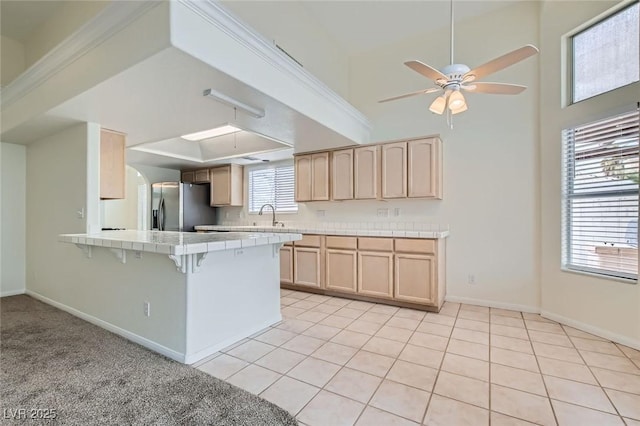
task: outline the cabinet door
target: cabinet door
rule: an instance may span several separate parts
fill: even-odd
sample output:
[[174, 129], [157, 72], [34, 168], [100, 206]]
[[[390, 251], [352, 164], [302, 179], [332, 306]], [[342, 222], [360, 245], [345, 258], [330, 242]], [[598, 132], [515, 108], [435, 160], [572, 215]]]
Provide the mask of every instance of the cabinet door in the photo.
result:
[[403, 198], [407, 196], [407, 142], [388, 144], [382, 146], [382, 198]]
[[223, 167], [218, 167], [211, 169], [210, 178], [211, 176], [211, 183], [210, 187], [211, 193], [210, 200], [211, 206], [221, 206], [230, 205], [231, 201], [231, 173], [230, 166], [225, 166]]
[[393, 254], [384, 252], [358, 252], [358, 263], [357, 267], [358, 273], [358, 287], [357, 292], [364, 295], [388, 298], [393, 297]]
[[102, 129], [100, 143], [100, 199], [125, 199], [125, 135], [120, 133], [104, 130]]
[[357, 267], [357, 260], [356, 251], [329, 249], [326, 250], [326, 289], [351, 293], [356, 293]]
[[378, 184], [379, 180], [378, 171], [378, 146], [373, 146], [369, 147], [362, 147], [354, 149], [354, 199], [374, 199], [378, 198]]
[[194, 171], [194, 179], [196, 183], [206, 183], [210, 182], [209, 169], [203, 169], [199, 170]]
[[320, 274], [320, 248], [294, 247], [294, 284], [319, 288], [321, 287]]
[[312, 193], [311, 186], [312, 188], [312, 176], [311, 155], [295, 156], [295, 201], [310, 201]]
[[181, 175], [181, 182], [186, 183], [193, 183], [195, 180], [195, 172], [193, 171], [189, 171], [187, 172], [182, 172]]
[[321, 153], [313, 154], [311, 158], [312, 164], [312, 184], [311, 199], [314, 201], [325, 200], [329, 200], [329, 152], [325, 152]]
[[424, 304], [435, 304], [437, 299], [435, 285], [436, 285], [435, 272], [435, 257], [427, 255], [401, 254], [395, 254], [395, 276], [394, 295], [395, 299], [410, 302]]
[[407, 145], [408, 169], [408, 197], [418, 197], [441, 198], [442, 179], [440, 155], [440, 143], [439, 139], [433, 138], [427, 139], [409, 141]]
[[289, 284], [293, 283], [293, 246], [283, 246], [280, 250], [280, 279], [281, 283]]
[[349, 149], [347, 150], [334, 151], [332, 154], [332, 170], [331, 174], [332, 190], [332, 200], [342, 200], [353, 199], [353, 149]]

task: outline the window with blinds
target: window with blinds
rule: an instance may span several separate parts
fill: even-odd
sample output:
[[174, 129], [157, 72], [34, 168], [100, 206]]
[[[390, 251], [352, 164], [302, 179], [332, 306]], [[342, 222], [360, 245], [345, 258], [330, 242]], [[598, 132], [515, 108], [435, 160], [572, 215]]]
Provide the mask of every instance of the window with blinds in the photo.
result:
[[272, 204], [275, 208], [276, 212], [297, 212], [298, 208], [294, 198], [294, 165], [281, 165], [274, 167], [253, 169], [249, 171], [248, 195], [249, 201], [249, 213], [258, 213], [261, 207], [265, 204]]
[[563, 211], [563, 267], [567, 269], [637, 280], [638, 272], [639, 134], [639, 115], [638, 110], [601, 120], [563, 131], [564, 160]]

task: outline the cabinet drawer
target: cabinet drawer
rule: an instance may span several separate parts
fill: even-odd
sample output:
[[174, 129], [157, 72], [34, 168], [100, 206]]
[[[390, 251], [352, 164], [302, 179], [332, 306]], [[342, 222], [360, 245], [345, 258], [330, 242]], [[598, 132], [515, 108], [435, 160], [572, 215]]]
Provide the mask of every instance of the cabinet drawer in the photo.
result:
[[295, 246], [306, 247], [314, 247], [318, 248], [321, 247], [321, 236], [319, 235], [303, 235], [301, 240], [297, 241], [296, 240], [294, 244]]
[[431, 239], [395, 239], [395, 251], [398, 252], [412, 253], [429, 254], [435, 254], [436, 241]]
[[389, 238], [373, 238], [363, 237], [358, 239], [358, 250], [375, 251], [386, 251], [393, 252], [393, 239]]
[[326, 247], [329, 248], [341, 249], [352, 250], [357, 250], [357, 238], [353, 237], [326, 236]]

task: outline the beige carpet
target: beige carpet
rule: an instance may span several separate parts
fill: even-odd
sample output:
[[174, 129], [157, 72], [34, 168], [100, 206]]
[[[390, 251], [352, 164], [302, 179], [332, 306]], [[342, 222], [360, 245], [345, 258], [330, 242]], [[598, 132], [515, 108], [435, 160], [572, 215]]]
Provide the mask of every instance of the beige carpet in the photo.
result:
[[271, 425], [297, 425], [296, 420], [282, 409], [256, 396], [190, 367], [175, 362], [100, 328], [27, 296], [14, 296], [0, 298], [0, 407], [3, 411], [0, 422], [8, 423], [14, 410], [25, 409], [27, 414], [45, 414], [34, 409], [55, 409], [57, 424], [151, 424]]

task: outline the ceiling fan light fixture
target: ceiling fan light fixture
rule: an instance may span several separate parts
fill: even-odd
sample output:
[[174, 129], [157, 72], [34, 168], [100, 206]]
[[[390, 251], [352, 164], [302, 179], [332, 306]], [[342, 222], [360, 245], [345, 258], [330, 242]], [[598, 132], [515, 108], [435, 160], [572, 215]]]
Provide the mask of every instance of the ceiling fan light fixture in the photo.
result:
[[449, 99], [448, 107], [452, 112], [456, 111], [461, 112], [463, 111], [458, 111], [464, 108], [466, 111], [466, 102], [464, 97], [460, 91], [456, 89], [451, 95]]
[[463, 104], [463, 105], [457, 108], [450, 108], [451, 114], [455, 115], [456, 114], [466, 111], [468, 109], [466, 103]]
[[441, 95], [434, 100], [430, 106], [429, 109], [433, 113], [441, 115], [444, 111], [446, 106], [446, 100], [445, 95]]

